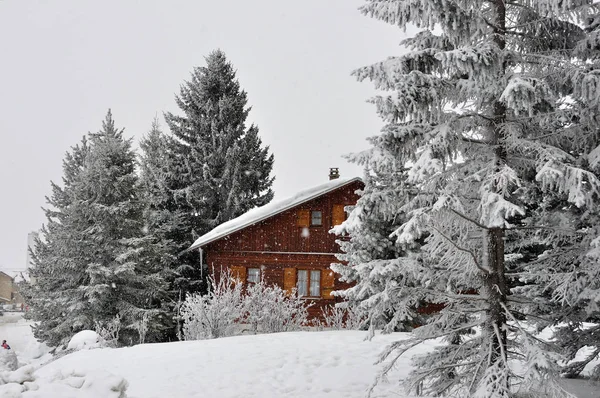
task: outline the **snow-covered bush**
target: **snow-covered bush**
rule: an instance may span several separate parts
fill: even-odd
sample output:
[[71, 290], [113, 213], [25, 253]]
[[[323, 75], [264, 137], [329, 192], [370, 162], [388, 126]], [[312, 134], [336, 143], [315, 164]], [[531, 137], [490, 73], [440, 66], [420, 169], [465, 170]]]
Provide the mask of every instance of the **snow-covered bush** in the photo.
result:
[[228, 273], [224, 273], [218, 278], [210, 278], [213, 288], [207, 295], [203, 296], [196, 294], [188, 296], [182, 306], [183, 331], [186, 340], [206, 339], [230, 336], [243, 329], [240, 324], [249, 324], [252, 332], [257, 333], [272, 333], [297, 330], [307, 323], [309, 305], [294, 294], [290, 298], [280, 286], [270, 285], [263, 281], [250, 285], [244, 290], [241, 282], [235, 279]]
[[278, 286], [274, 285], [269, 286], [263, 279], [261, 281], [252, 285], [247, 288], [244, 298], [244, 320], [251, 325], [253, 332], [268, 333], [273, 333], [297, 330], [307, 323], [308, 311], [308, 306], [305, 300], [302, 300], [295, 295], [288, 297], [285, 291]]
[[346, 302], [345, 305], [339, 305], [326, 307], [321, 309], [323, 320], [323, 322], [319, 321], [317, 326], [327, 328], [338, 330], [344, 329], [355, 330], [361, 329], [365, 324], [367, 320], [367, 315], [354, 306], [348, 306]]
[[139, 318], [140, 319], [132, 324], [132, 329], [136, 330], [139, 337], [139, 344], [144, 344], [145, 342], [149, 327], [149, 312], [143, 312]]
[[222, 274], [218, 282], [214, 276], [209, 278], [212, 289], [207, 295], [193, 294], [188, 296], [182, 306], [181, 315], [184, 322], [183, 331], [185, 340], [209, 339], [230, 336], [234, 334], [236, 327], [236, 321], [240, 319], [243, 314], [242, 284], [237, 281], [229, 274]]
[[97, 321], [96, 324], [96, 333], [100, 336], [101, 340], [106, 346], [114, 348], [118, 346], [119, 336], [121, 329], [121, 320], [120, 315], [116, 315], [113, 319], [107, 322], [101, 323]]

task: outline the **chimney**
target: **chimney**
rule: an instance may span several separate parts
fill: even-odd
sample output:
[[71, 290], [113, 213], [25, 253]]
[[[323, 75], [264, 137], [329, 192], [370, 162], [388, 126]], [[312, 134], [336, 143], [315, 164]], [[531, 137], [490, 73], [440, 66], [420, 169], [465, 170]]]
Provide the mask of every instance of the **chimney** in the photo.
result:
[[339, 168], [330, 168], [329, 175], [329, 180], [331, 180], [338, 179], [340, 175], [339, 174]]

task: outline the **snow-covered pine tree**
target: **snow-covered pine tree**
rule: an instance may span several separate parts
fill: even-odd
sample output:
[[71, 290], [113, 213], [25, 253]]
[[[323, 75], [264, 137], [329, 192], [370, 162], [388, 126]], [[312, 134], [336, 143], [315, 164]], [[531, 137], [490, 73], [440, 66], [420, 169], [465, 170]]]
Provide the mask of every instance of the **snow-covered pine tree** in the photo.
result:
[[89, 314], [89, 304], [80, 286], [85, 285], [88, 278], [83, 261], [89, 257], [88, 247], [76, 243], [83, 241], [88, 224], [78, 217], [73, 208], [73, 187], [79, 180], [89, 148], [85, 136], [79, 145], [72, 147], [63, 160], [63, 170], [62, 187], [51, 182], [52, 194], [45, 199], [50, 207], [44, 209], [47, 220], [41, 231], [41, 236], [36, 239], [36, 250], [32, 255], [33, 263], [28, 272], [32, 282], [23, 282], [19, 290], [31, 308], [29, 315], [36, 323], [33, 327], [34, 336], [38, 339], [47, 342], [51, 347], [67, 343], [69, 338], [79, 330], [93, 328], [93, 321]]
[[[359, 80], [370, 79], [379, 90], [394, 92], [372, 100], [386, 123], [381, 135], [371, 141], [377, 151], [397, 157], [398, 163], [409, 170], [397, 169], [390, 174], [414, 187], [408, 201], [395, 214], [407, 214], [407, 219], [393, 234], [407, 249], [423, 240], [422, 257], [397, 263], [406, 285], [419, 285], [430, 301], [446, 305], [428, 324], [415, 330], [413, 339], [392, 345], [383, 355], [385, 373], [400, 353], [426, 340], [445, 338], [448, 343], [416, 359], [416, 366], [407, 384], [432, 394], [481, 397], [560, 396], [565, 394], [552, 379], [557, 362], [549, 344], [537, 340], [526, 327], [531, 308], [541, 307], [531, 302], [528, 291], [547, 292], [536, 300], [556, 301], [549, 291], [556, 282], [549, 267], [544, 278], [540, 268], [524, 267], [519, 275], [506, 275], [516, 257], [505, 245], [516, 237], [540, 241], [546, 248], [539, 261], [561, 251], [559, 244], [550, 244], [548, 230], [565, 235], [594, 234], [594, 230], [554, 224], [552, 213], [558, 207], [545, 205], [544, 199], [554, 197], [584, 211], [595, 211], [600, 193], [600, 180], [586, 168], [596, 145], [600, 79], [595, 66], [599, 42], [594, 27], [599, 9], [591, 0], [493, 0], [368, 0], [361, 12], [405, 29], [409, 23], [422, 30], [402, 43], [411, 51], [355, 72]], [[580, 258], [586, 258], [590, 269], [597, 270], [594, 239], [590, 248], [580, 243]], [[403, 290], [390, 286], [389, 295], [403, 294]], [[512, 289], [517, 276], [526, 286]], [[566, 282], [568, 275], [560, 269], [559, 279]], [[474, 335], [463, 334], [474, 329]]]
[[[400, 263], [408, 261], [419, 261], [416, 255], [419, 244], [415, 243], [412, 247], [402, 247], [391, 234], [402, 225], [406, 217], [402, 212], [401, 208], [408, 199], [409, 190], [404, 178], [398, 178], [396, 171], [404, 169], [395, 155], [381, 152], [376, 148], [351, 156], [351, 160], [365, 167], [365, 173], [363, 179], [365, 186], [356, 205], [349, 208], [349, 220], [333, 229], [336, 234], [350, 237], [338, 241], [343, 252], [337, 256], [344, 264], [333, 264], [331, 268], [341, 275], [340, 279], [351, 283], [360, 282], [347, 290], [335, 293], [345, 299], [349, 307], [366, 315], [371, 336], [376, 329], [382, 328], [387, 332], [408, 330], [413, 326], [422, 322], [417, 311], [420, 304], [424, 304], [422, 290], [405, 282], [412, 282], [401, 274], [408, 267]], [[407, 256], [409, 250], [414, 256]], [[402, 293], [390, 294], [391, 291]]]
[[160, 305], [166, 293], [160, 265], [153, 260], [154, 245], [151, 239], [143, 234], [143, 204], [139, 199], [135, 169], [135, 155], [131, 148], [131, 142], [123, 138], [122, 132], [116, 129], [109, 110], [100, 133], [92, 134], [68, 154], [64, 162], [64, 188], [53, 184], [53, 192], [48, 202], [52, 208], [46, 211], [48, 220], [37, 246], [31, 275], [34, 281], [24, 289], [26, 297], [32, 308], [34, 320], [39, 322], [34, 329], [36, 337], [54, 346], [65, 345], [76, 331], [101, 327], [120, 315], [122, 325], [121, 344], [131, 344], [140, 341], [140, 324], [144, 323], [144, 340], [158, 340], [168, 320]]
[[76, 202], [90, 224], [86, 241], [94, 250], [92, 260], [85, 266], [90, 283], [83, 288], [89, 301], [95, 321], [101, 323], [111, 320], [118, 315], [122, 325], [120, 343], [133, 344], [139, 341], [138, 323], [147, 322], [148, 331], [146, 339], [152, 341], [158, 340], [163, 328], [169, 323], [161, 306], [162, 300], [166, 298], [166, 285], [162, 275], [161, 263], [155, 260], [156, 244], [152, 236], [144, 235], [143, 204], [138, 191], [135, 154], [131, 147], [131, 140], [123, 138], [123, 130], [116, 129], [110, 110], [100, 131], [89, 136], [90, 148], [80, 180], [75, 191]]
[[145, 232], [152, 241], [154, 249], [152, 261], [160, 265], [164, 279], [168, 284], [168, 295], [162, 306], [167, 309], [172, 323], [163, 340], [174, 340], [179, 334], [179, 324], [177, 315], [179, 307], [185, 298], [185, 292], [201, 290], [199, 285], [201, 281], [197, 275], [197, 268], [192, 264], [198, 257], [186, 255], [180, 255], [187, 247], [189, 241], [188, 222], [189, 215], [176, 205], [171, 188], [174, 183], [170, 173], [172, 169], [169, 148], [167, 144], [168, 137], [162, 132], [158, 119], [154, 119], [150, 132], [140, 142], [141, 153], [139, 161], [140, 167], [140, 176], [139, 180], [140, 192], [144, 205]]
[[247, 105], [247, 94], [240, 87], [234, 70], [222, 51], [213, 51], [206, 59], [207, 66], [193, 69], [191, 80], [184, 83], [176, 100], [182, 114], [165, 113], [165, 118], [172, 134], [165, 136], [158, 132], [148, 136], [142, 146], [145, 153], [142, 159], [142, 180], [147, 188], [146, 199], [151, 205], [154, 219], [149, 221], [152, 232], [172, 243], [178, 260], [172, 264], [175, 277], [173, 283], [171, 300], [179, 304], [188, 292], [206, 292], [206, 287], [200, 266], [201, 261], [197, 252], [184, 252], [196, 238], [222, 223], [238, 216], [254, 207], [264, 205], [272, 199], [272, 176], [273, 156], [262, 143], [255, 125], [245, 126], [250, 109]]
[[263, 146], [256, 125], [245, 126], [250, 109], [247, 105], [247, 93], [241, 89], [234, 70], [222, 51], [216, 50], [206, 57], [207, 66], [194, 68], [191, 80], [184, 83], [176, 100], [183, 115], [166, 113], [165, 117], [173, 138], [169, 142], [175, 165], [170, 172], [178, 177], [174, 191], [178, 207], [185, 210], [189, 217], [189, 239], [191, 244], [192, 233], [201, 235], [222, 223], [238, 216], [254, 207], [264, 205], [272, 199], [272, 177], [273, 155], [269, 155], [269, 148]]
[[[525, 282], [532, 281], [545, 288], [531, 289], [523, 288], [523, 292], [536, 304], [536, 311], [545, 315], [558, 325], [558, 332], [554, 337], [571, 362], [561, 371], [568, 377], [578, 376], [589, 363], [598, 358], [600, 351], [600, 339], [598, 334], [600, 319], [600, 253], [599, 249], [600, 223], [600, 209], [587, 207], [579, 208], [568, 204], [564, 194], [560, 197], [547, 197], [536, 202], [543, 210], [539, 212], [538, 219], [561, 227], [554, 231], [544, 231], [544, 241], [555, 250], [544, 250], [536, 260], [521, 264], [529, 276]], [[581, 169], [600, 177], [600, 135], [597, 110], [593, 106], [582, 109], [583, 116], [574, 115], [580, 123], [568, 127], [574, 127], [562, 145], [571, 156], [578, 156]], [[575, 50], [578, 57], [586, 59], [586, 65], [591, 74], [600, 69], [600, 15], [596, 12], [585, 21], [586, 38], [578, 43]], [[600, 379], [600, 364], [591, 368], [591, 376], [596, 379]], [[588, 101], [598, 101], [598, 95], [588, 90], [584, 95]], [[539, 297], [551, 298], [549, 306]], [[572, 235], [564, 231], [576, 230], [578, 234]], [[581, 78], [591, 81], [590, 77], [582, 75]], [[551, 214], [545, 208], [555, 208]], [[547, 247], [536, 246], [538, 251]], [[587, 89], [583, 84], [580, 89]], [[551, 217], [551, 221], [543, 219]]]

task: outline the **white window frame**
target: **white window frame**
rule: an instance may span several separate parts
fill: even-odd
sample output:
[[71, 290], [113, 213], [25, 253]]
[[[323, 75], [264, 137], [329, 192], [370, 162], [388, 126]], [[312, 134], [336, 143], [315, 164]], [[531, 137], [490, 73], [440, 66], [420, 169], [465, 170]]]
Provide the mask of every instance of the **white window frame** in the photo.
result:
[[[323, 226], [323, 211], [319, 210], [311, 210], [310, 215], [310, 226]], [[313, 222], [315, 219], [313, 215], [316, 213], [318, 213], [320, 214], [319, 218], [319, 222], [318, 224]]]
[[[261, 268], [259, 267], [248, 267], [246, 270], [246, 282], [249, 283], [259, 283], [261, 278]], [[258, 272], [256, 280], [251, 280], [251, 270], [257, 270]]]
[[[299, 297], [308, 298], [322, 298], [322, 288], [321, 284], [322, 276], [322, 270], [318, 269], [297, 269], [297, 279], [296, 283], [297, 293]], [[301, 273], [305, 273], [306, 279], [302, 280], [303, 284], [301, 286]], [[318, 294], [312, 294], [315, 293], [318, 289]], [[315, 277], [316, 274], [319, 277]]]

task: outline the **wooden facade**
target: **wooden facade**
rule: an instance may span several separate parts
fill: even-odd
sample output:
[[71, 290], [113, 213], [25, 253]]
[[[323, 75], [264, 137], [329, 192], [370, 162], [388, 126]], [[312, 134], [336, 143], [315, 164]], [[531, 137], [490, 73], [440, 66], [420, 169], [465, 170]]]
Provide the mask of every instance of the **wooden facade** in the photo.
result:
[[336, 302], [336, 298], [330, 295], [331, 291], [349, 288], [347, 284], [341, 282], [329, 267], [332, 263], [337, 261], [335, 254], [340, 252], [339, 246], [335, 241], [340, 238], [328, 232], [332, 227], [342, 223], [345, 218], [344, 206], [355, 205], [358, 198], [356, 191], [362, 188], [364, 183], [359, 179], [352, 179], [346, 183], [340, 182], [338, 187], [332, 181], [332, 189], [293, 206], [242, 228], [199, 246], [203, 253], [203, 260], [208, 266], [210, 272], [217, 276], [223, 271], [229, 270], [242, 281], [249, 283], [258, 275], [268, 283], [277, 285], [290, 292], [295, 287], [301, 295], [314, 304], [309, 309], [310, 317], [320, 317], [322, 308]]
[[19, 305], [24, 303], [23, 299], [19, 292], [17, 284], [14, 277], [0, 270], [0, 304], [11, 304], [14, 306]]

